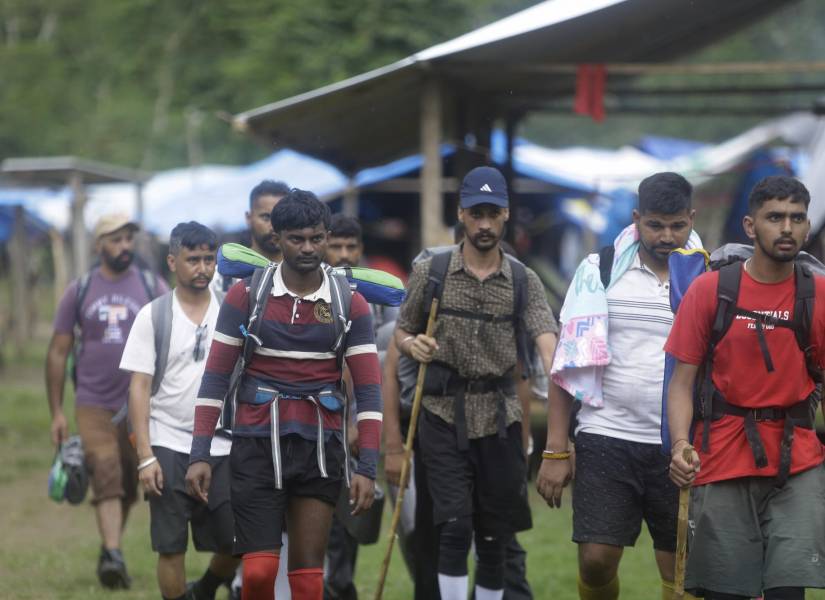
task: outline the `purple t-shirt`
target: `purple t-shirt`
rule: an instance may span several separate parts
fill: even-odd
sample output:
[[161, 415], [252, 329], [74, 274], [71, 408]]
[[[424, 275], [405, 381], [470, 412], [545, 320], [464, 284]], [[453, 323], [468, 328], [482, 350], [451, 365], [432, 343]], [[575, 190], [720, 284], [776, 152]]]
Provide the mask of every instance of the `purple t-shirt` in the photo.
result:
[[[76, 391], [76, 404], [100, 407], [115, 411], [119, 410], [127, 399], [131, 373], [119, 369], [123, 349], [134, 320], [141, 307], [151, 300], [137, 268], [131, 267], [126, 274], [115, 281], [106, 279], [97, 268], [92, 272], [80, 315], [81, 345], [80, 355], [76, 359], [77, 386]], [[76, 309], [78, 280], [74, 280], [66, 289], [57, 309], [54, 324], [54, 333], [73, 333], [78, 314]], [[160, 278], [156, 278], [157, 295], [164, 293], [168, 288]]]

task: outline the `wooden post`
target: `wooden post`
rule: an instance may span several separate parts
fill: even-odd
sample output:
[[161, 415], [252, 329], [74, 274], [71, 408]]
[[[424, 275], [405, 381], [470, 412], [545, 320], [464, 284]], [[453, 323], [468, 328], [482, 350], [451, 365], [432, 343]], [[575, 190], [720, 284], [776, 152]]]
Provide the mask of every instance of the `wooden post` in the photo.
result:
[[420, 240], [422, 248], [452, 243], [449, 230], [443, 223], [442, 158], [440, 151], [443, 124], [441, 92], [437, 81], [431, 79], [425, 84], [422, 94], [420, 132], [421, 149], [424, 161], [421, 171], [420, 180], [421, 191], [420, 200]]
[[509, 202], [509, 211], [510, 213], [506, 236], [507, 240], [513, 245], [516, 237], [516, 228], [518, 208], [518, 196], [514, 185], [515, 179], [515, 173], [513, 165], [513, 155], [514, 141], [517, 123], [517, 119], [514, 115], [508, 114], [506, 121], [505, 129], [506, 141], [506, 161], [504, 167], [504, 175], [507, 182]]
[[89, 270], [89, 241], [84, 219], [85, 206], [86, 200], [82, 177], [81, 173], [75, 172], [70, 175], [69, 184], [72, 191], [71, 218], [72, 244], [72, 254], [73, 276], [77, 277]]
[[145, 230], [145, 210], [143, 192], [143, 182], [135, 182], [135, 218], [142, 231]]
[[16, 352], [20, 357], [23, 353], [26, 345], [30, 338], [30, 295], [27, 280], [27, 264], [28, 256], [23, 205], [14, 206], [14, 218], [12, 234], [9, 247], [11, 266], [11, 283], [12, 301], [10, 313]]
[[136, 234], [136, 252], [153, 270], [157, 270], [159, 267], [158, 257], [152, 242], [151, 236], [146, 229], [145, 209], [143, 193], [143, 183], [138, 180], [135, 184], [135, 220], [140, 227], [139, 231]]
[[359, 192], [355, 184], [354, 178], [349, 178], [348, 183], [344, 192], [342, 202], [342, 210], [343, 214], [357, 219], [359, 215]]
[[68, 283], [68, 273], [65, 246], [64, 240], [60, 232], [52, 227], [49, 232], [54, 275], [54, 290], [55, 308], [58, 304]]

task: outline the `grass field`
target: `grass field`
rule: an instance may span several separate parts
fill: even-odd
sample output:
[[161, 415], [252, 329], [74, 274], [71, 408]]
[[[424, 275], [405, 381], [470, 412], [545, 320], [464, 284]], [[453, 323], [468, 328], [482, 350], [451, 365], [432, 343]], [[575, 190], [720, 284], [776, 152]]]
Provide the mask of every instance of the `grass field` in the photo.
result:
[[[147, 504], [141, 502], [134, 510], [127, 526], [123, 548], [133, 580], [133, 588], [127, 592], [107, 592], [100, 587], [94, 573], [99, 546], [93, 512], [88, 503], [78, 507], [55, 503], [46, 497], [47, 474], [53, 455], [48, 434], [49, 417], [42, 378], [44, 343], [32, 344], [23, 357], [8, 360], [0, 374], [0, 505], [0, 530], [4, 534], [0, 548], [0, 598], [67, 599], [116, 598], [126, 600], [159, 597], [154, 573], [155, 557], [150, 548]], [[572, 600], [576, 598], [576, 547], [570, 542], [571, 516], [568, 497], [562, 510], [550, 511], [532, 491], [534, 528], [518, 537], [528, 552], [528, 577], [537, 599]], [[626, 551], [620, 573], [623, 598], [657, 600], [660, 596], [659, 580], [652, 554], [650, 539], [645, 529], [637, 547]], [[379, 543], [361, 548], [358, 564], [357, 583], [361, 598], [372, 598], [387, 540], [383, 537]], [[410, 599], [412, 588], [400, 554], [396, 548], [384, 594], [387, 599]], [[186, 567], [190, 578], [198, 577], [205, 567], [208, 557], [192, 552]], [[825, 599], [825, 593], [810, 592], [808, 599]], [[389, 514], [387, 510], [383, 534], [388, 530]]]

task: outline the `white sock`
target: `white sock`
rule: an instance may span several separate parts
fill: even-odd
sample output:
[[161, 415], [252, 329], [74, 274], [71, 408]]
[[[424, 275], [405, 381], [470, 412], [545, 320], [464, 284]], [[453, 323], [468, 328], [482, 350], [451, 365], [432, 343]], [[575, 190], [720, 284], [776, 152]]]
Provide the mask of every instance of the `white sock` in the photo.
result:
[[459, 576], [452, 576], [438, 573], [438, 581], [441, 600], [467, 600], [469, 575]]
[[503, 589], [494, 590], [486, 588], [476, 584], [475, 589], [475, 600], [503, 600]]

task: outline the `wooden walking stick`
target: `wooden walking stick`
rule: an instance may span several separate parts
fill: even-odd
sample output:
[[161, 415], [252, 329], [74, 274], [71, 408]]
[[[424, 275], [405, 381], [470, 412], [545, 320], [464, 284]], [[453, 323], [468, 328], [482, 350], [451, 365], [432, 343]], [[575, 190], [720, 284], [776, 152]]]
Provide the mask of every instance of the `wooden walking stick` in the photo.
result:
[[[674, 589], [674, 600], [682, 600], [685, 595], [684, 585], [685, 581], [686, 551], [689, 506], [690, 486], [680, 488], [679, 497], [679, 504], [677, 526], [677, 536], [675, 566]], [[690, 445], [683, 449], [683, 458], [688, 464], [692, 464], [693, 453], [693, 449]]]
[[[413, 445], [423, 393], [423, 387], [428, 363], [420, 363], [419, 368], [413, 402], [410, 422], [405, 442], [404, 459], [400, 476], [399, 487], [390, 528], [388, 543], [380, 573], [378, 585], [375, 596], [375, 600], [381, 600], [394, 544], [396, 531], [399, 523], [404, 495], [409, 480], [410, 464]], [[438, 298], [433, 298], [425, 333], [428, 337], [432, 337], [438, 308]]]

